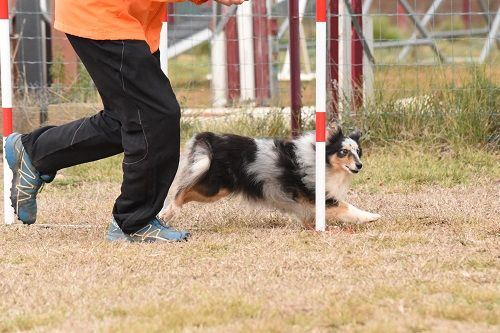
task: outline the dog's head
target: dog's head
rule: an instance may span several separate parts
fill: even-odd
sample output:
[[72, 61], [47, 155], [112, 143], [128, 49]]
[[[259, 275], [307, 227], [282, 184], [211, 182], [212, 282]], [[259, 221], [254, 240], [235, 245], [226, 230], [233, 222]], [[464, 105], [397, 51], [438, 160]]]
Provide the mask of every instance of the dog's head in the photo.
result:
[[327, 167], [329, 168], [334, 172], [338, 172], [342, 171], [351, 174], [357, 173], [362, 169], [362, 164], [360, 159], [362, 154], [361, 148], [359, 142], [361, 135], [362, 134], [358, 131], [353, 132], [347, 136], [343, 134], [342, 129], [339, 127], [329, 132], [326, 144], [326, 157]]

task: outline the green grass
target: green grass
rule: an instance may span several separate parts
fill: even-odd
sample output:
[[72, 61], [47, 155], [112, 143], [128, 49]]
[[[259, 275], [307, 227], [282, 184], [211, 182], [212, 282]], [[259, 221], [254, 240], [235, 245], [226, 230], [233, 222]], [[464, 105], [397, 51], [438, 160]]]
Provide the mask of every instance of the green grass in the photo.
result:
[[[351, 126], [355, 125], [363, 129], [368, 140], [376, 142], [385, 142], [404, 141], [419, 142], [429, 145], [441, 144], [462, 145], [483, 145], [489, 143], [499, 144], [500, 124], [498, 111], [500, 107], [500, 86], [489, 79], [485, 67], [470, 67], [468, 76], [459, 84], [454, 82], [446, 83], [442, 87], [442, 81], [436, 78], [436, 83], [429, 86], [428, 92], [402, 101], [399, 96], [393, 96], [384, 91], [380, 91], [373, 101], [359, 111], [354, 120], [346, 111], [343, 117], [343, 122]], [[446, 73], [437, 71], [436, 77]]]
[[130, 331], [159, 332], [168, 327], [168, 331], [173, 332], [180, 332], [183, 328], [190, 327], [204, 328], [230, 324], [235, 321], [242, 321], [256, 317], [262, 310], [257, 306], [246, 302], [243, 298], [232, 295], [227, 297], [212, 295], [204, 291], [199, 290], [200, 298], [206, 300], [195, 304], [189, 304], [189, 302], [183, 307], [178, 304], [172, 306], [171, 302], [166, 302], [158, 304], [148, 304], [147, 306], [127, 307], [116, 307], [101, 316], [105, 317], [112, 316], [120, 319], [108, 329], [111, 331]]
[[490, 179], [500, 179], [500, 156], [494, 152], [471, 146], [457, 147], [420, 144], [404, 142], [400, 142], [390, 145], [381, 146], [371, 145], [365, 147], [363, 161], [365, 168], [359, 176], [355, 178], [354, 185], [371, 191], [388, 190], [409, 191], [416, 190], [422, 186], [438, 185], [447, 187], [459, 185], [465, 185], [480, 181], [486, 181]]
[[47, 328], [57, 323], [61, 320], [61, 314], [49, 313], [40, 313], [40, 311], [36, 311], [36, 313], [19, 314], [13, 318], [4, 321], [0, 321], [0, 333], [14, 332], [23, 331], [29, 331], [34, 329]]
[[396, 25], [392, 24], [389, 18], [385, 16], [373, 16], [373, 36], [376, 41], [399, 40], [406, 36]]

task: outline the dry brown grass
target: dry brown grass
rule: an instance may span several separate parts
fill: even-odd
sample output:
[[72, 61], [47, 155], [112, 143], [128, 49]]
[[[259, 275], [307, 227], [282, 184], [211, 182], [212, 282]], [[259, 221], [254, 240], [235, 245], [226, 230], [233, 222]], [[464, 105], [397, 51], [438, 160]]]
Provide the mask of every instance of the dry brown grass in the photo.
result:
[[[193, 231], [190, 242], [165, 244], [111, 244], [104, 241], [105, 228], [109, 220], [113, 200], [119, 190], [119, 183], [67, 183], [60, 181], [41, 192], [39, 223], [56, 227], [29, 226], [0, 226], [0, 332], [25, 331], [85, 332], [90, 331], [117, 332], [203, 331], [216, 332], [288, 332], [292, 331], [387, 332], [497, 332], [500, 328], [500, 292], [499, 283], [500, 237], [499, 182], [493, 182], [447, 188], [435, 186], [422, 187], [416, 192], [351, 193], [352, 201], [365, 209], [380, 212], [384, 217], [380, 222], [357, 228], [336, 228], [324, 234], [306, 231], [283, 215], [270, 211], [244, 211], [234, 200], [211, 205], [189, 205], [175, 221], [175, 225]], [[61, 227], [69, 223], [79, 227]]]

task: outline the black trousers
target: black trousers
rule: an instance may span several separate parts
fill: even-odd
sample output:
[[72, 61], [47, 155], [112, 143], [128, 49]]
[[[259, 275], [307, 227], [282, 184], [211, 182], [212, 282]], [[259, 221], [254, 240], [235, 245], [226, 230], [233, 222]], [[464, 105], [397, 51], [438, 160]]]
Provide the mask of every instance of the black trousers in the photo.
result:
[[104, 109], [91, 117], [77, 120], [60, 126], [49, 126], [40, 128], [22, 136], [22, 142], [36, 169], [43, 174], [54, 173], [61, 169], [83, 163], [97, 160], [124, 152], [121, 193], [114, 204], [113, 215], [124, 232], [129, 233], [137, 231], [158, 214], [162, 207], [178, 167], [180, 142], [180, 108], [168, 79], [161, 70], [158, 52], [151, 54], [149, 47], [145, 41], [133, 40], [94, 40], [67, 35], [70, 42], [95, 83], [103, 102]]

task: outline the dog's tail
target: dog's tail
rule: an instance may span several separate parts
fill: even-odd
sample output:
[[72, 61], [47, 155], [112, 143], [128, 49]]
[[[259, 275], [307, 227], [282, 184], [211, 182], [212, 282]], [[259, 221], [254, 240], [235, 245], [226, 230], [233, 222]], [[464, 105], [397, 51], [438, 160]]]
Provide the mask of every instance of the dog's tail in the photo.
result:
[[186, 153], [185, 158], [180, 168], [181, 170], [181, 177], [177, 191], [178, 194], [194, 186], [209, 170], [212, 160], [213, 155], [211, 146], [209, 142], [209, 138], [203, 135], [205, 133], [200, 133], [192, 138], [186, 145]]

